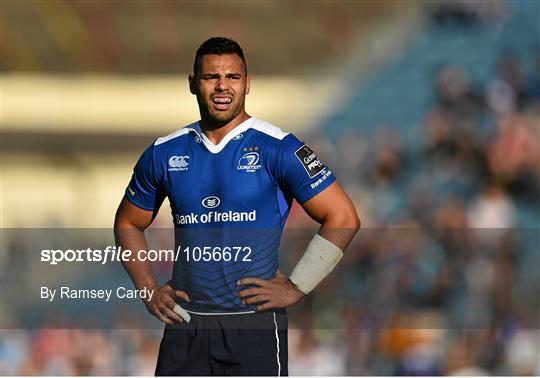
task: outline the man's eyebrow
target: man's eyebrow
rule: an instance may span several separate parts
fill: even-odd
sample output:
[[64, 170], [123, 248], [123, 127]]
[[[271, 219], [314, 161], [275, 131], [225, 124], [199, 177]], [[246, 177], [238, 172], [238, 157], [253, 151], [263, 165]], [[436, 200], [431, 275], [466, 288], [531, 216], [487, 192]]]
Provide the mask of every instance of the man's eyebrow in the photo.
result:
[[[211, 78], [218, 77], [220, 76], [220, 73], [206, 72], [208, 73], [203, 73], [202, 72], [201, 77]], [[241, 72], [229, 72], [224, 75], [228, 77], [233, 76], [241, 76], [244, 74]]]
[[218, 77], [221, 75], [218, 73], [213, 73], [209, 72], [211, 73], [203, 73], [202, 72], [201, 77], [207, 77], [209, 78], [214, 77]]

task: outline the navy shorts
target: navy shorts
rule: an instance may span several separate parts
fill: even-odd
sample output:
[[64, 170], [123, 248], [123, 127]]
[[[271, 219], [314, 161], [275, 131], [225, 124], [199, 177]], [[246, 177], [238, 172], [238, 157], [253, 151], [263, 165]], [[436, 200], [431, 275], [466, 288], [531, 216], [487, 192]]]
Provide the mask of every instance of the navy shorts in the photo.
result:
[[287, 315], [285, 309], [276, 309], [259, 313], [216, 315], [203, 315], [191, 312], [191, 321], [172, 325], [166, 325], [160, 347], [156, 371], [156, 376], [179, 376], [214, 375], [225, 376], [229, 375], [238, 376], [246, 375], [251, 376], [288, 376], [288, 366]]

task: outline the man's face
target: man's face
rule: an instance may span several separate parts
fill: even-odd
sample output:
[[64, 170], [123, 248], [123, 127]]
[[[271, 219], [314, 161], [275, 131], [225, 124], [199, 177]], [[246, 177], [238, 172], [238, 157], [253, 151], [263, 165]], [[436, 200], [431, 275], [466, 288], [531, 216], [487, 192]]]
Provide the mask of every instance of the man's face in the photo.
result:
[[216, 55], [212, 54], [202, 56], [199, 78], [190, 76], [190, 89], [193, 94], [196, 94], [202, 118], [208, 118], [220, 125], [224, 125], [228, 123], [245, 111], [245, 96], [249, 91], [250, 82], [245, 73], [245, 69], [241, 58], [235, 54], [230, 54]]

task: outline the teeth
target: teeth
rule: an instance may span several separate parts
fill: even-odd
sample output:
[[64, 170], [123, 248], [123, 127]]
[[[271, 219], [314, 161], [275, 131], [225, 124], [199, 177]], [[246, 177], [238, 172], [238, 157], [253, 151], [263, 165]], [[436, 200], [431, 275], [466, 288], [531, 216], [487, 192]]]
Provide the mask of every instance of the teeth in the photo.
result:
[[213, 99], [213, 102], [219, 104], [228, 104], [232, 102], [232, 99], [230, 98], [221, 97], [217, 97]]

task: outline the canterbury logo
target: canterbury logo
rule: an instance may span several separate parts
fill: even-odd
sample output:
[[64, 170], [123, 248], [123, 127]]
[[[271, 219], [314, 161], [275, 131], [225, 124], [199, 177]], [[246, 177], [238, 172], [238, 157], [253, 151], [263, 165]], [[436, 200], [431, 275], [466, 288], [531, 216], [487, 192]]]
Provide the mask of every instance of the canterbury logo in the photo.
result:
[[187, 159], [189, 159], [189, 156], [172, 156], [169, 160], [169, 166], [173, 168], [182, 168], [187, 167], [189, 163], [188, 164]]
[[185, 155], [186, 156], [171, 156], [168, 161], [170, 171], [181, 171], [186, 170], [188, 169], [189, 161], [188, 163], [189, 156]]

